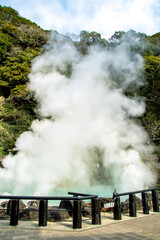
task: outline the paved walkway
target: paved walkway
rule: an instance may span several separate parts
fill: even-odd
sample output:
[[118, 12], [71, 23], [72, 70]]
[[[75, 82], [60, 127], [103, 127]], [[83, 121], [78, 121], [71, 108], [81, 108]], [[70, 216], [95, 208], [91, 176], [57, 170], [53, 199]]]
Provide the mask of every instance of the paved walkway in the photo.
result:
[[[15, 227], [11, 227], [8, 220], [0, 220], [0, 240], [45, 240], [53, 239], [62, 240], [88, 240], [99, 239], [124, 240], [122, 239], [129, 240], [139, 239], [154, 240], [160, 240], [160, 213], [151, 213], [148, 215], [144, 215], [140, 213], [137, 218], [131, 218], [127, 216], [123, 216], [123, 220], [118, 221], [110, 219], [110, 216], [102, 216], [103, 225], [99, 226], [95, 226], [91, 225], [89, 220], [88, 226], [84, 221], [83, 228], [79, 230], [74, 230], [69, 222], [64, 224], [52, 223], [45, 227], [38, 227], [37, 222], [19, 221], [19, 225]], [[61, 225], [61, 229], [57, 229], [57, 225]], [[54, 226], [54, 228], [51, 227]]]

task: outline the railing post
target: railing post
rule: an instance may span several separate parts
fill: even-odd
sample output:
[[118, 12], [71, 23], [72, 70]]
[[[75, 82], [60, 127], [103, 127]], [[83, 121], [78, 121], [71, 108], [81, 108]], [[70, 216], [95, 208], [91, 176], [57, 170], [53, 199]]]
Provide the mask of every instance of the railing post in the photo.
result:
[[74, 200], [73, 203], [73, 228], [76, 229], [78, 228], [82, 228], [82, 220], [81, 205], [81, 201], [79, 200]]
[[142, 192], [142, 200], [143, 210], [143, 214], [149, 214], [149, 210], [148, 201], [148, 194], [146, 192]]
[[39, 205], [39, 226], [47, 226], [47, 216], [48, 204], [48, 200], [40, 200]]
[[135, 194], [129, 194], [129, 215], [132, 217], [136, 217], [137, 216], [136, 209], [136, 198]]
[[121, 208], [120, 197], [116, 197], [115, 199], [114, 210], [114, 219], [117, 220], [121, 220], [122, 219], [121, 216]]
[[159, 212], [159, 206], [158, 193], [156, 190], [152, 190], [152, 197], [153, 211], [155, 212]]
[[10, 224], [11, 226], [15, 226], [18, 225], [18, 220], [19, 206], [19, 200], [15, 199], [14, 199], [12, 200], [11, 201], [11, 211]]
[[92, 224], [96, 224], [100, 225], [101, 223], [101, 212], [100, 199], [98, 198], [94, 198], [91, 200], [92, 210]]

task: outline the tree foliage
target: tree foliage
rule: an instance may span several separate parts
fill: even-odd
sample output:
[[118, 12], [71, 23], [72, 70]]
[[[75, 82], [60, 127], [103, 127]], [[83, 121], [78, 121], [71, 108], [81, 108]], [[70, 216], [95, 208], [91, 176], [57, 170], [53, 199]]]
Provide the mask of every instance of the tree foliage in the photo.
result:
[[145, 87], [144, 86], [141, 90], [140, 94], [144, 96], [146, 99], [146, 112], [144, 116], [142, 118], [142, 122], [153, 140], [159, 140], [160, 136], [160, 56], [148, 55], [146, 56], [145, 57], [145, 71], [147, 83]]
[[0, 6], [0, 141], [0, 157], [6, 154], [14, 148], [15, 141], [20, 134], [28, 129], [32, 121], [35, 117], [34, 111], [35, 103], [33, 99], [34, 98], [30, 98], [31, 92], [30, 94], [25, 84], [28, 82], [28, 75], [30, 72], [31, 63], [32, 59], [40, 53], [41, 48], [47, 41], [49, 36], [49, 32], [42, 29], [36, 24], [20, 16], [18, 12], [13, 9], [9, 7], [4, 7]]
[[76, 45], [79, 50], [82, 54], [87, 54], [88, 50], [89, 47], [94, 45], [98, 45], [102, 47], [106, 47], [108, 43], [106, 39], [102, 38], [101, 39], [101, 34], [94, 31], [90, 32], [86, 31], [81, 31], [79, 36], [80, 40], [79, 42], [76, 42]]
[[16, 26], [20, 26], [21, 24], [32, 25], [38, 27], [38, 25], [27, 19], [20, 16], [18, 12], [19, 11], [14, 10], [13, 8], [4, 6], [3, 8], [0, 4], [0, 19], [3, 20], [4, 20], [11, 23]]
[[35, 116], [32, 111], [33, 106], [28, 104], [27, 108], [25, 106], [27, 102], [23, 103], [24, 104], [14, 101], [14, 99], [10, 99], [6, 100], [2, 97], [0, 97], [0, 157], [2, 157], [8, 153], [13, 151], [15, 142], [21, 133], [25, 131], [30, 127], [31, 123], [35, 117]]
[[128, 32], [121, 31], [117, 31], [113, 34], [109, 40], [110, 49], [111, 48], [113, 48], [118, 45], [122, 44], [126, 44], [130, 48], [131, 52], [142, 54], [142, 55], [147, 54], [151, 54], [150, 44], [148, 39], [147, 35], [143, 33], [137, 32], [131, 29], [132, 30], [126, 31]]
[[6, 96], [6, 91], [8, 96], [12, 93], [13, 96], [14, 92], [14, 89], [17, 89], [18, 86], [21, 85], [19, 86], [26, 84], [28, 80], [28, 75], [30, 71], [31, 60], [40, 53], [39, 52], [39, 51], [29, 48], [26, 48], [24, 51], [20, 51], [19, 55], [18, 53], [18, 56], [7, 57], [5, 61], [3, 63], [5, 64], [2, 66], [0, 66], [0, 87], [6, 88], [5, 94]]

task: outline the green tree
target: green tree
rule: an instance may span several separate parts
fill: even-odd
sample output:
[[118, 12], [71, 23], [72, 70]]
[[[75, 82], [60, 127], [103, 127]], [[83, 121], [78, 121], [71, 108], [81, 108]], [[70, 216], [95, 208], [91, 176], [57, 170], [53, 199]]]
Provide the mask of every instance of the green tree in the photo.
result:
[[28, 81], [28, 75], [30, 72], [31, 60], [40, 53], [42, 45], [45, 44], [48, 39], [49, 35], [49, 31], [45, 31], [36, 24], [20, 16], [18, 12], [13, 9], [9, 7], [4, 7], [0, 6], [0, 157], [4, 155], [8, 154], [8, 152], [14, 148], [15, 141], [20, 134], [28, 129], [32, 121], [35, 117], [35, 114], [33, 110], [35, 107], [35, 102], [33, 99], [33, 94], [28, 91], [26, 84]]
[[38, 25], [27, 19], [20, 16], [18, 12], [19, 11], [14, 10], [13, 8], [4, 6], [3, 8], [0, 4], [0, 19], [3, 20], [7, 21], [12, 23], [13, 25], [18, 26], [22, 24], [33, 25], [38, 27]]
[[146, 107], [146, 111], [145, 115], [141, 118], [141, 120], [146, 129], [150, 135], [152, 139], [160, 138], [160, 56], [149, 55], [145, 55], [145, 72], [147, 84], [140, 91], [140, 95], [144, 96], [145, 97]]
[[156, 56], [160, 55], [160, 33], [157, 33], [155, 34], [150, 37], [148, 37], [149, 43], [150, 48], [154, 56]]
[[130, 30], [126, 32], [122, 31], [116, 31], [111, 37], [109, 40], [109, 45], [111, 49], [117, 46], [117, 45], [124, 44], [128, 45], [128, 46], [132, 52], [136, 53], [145, 54], [150, 54], [150, 48], [148, 43], [148, 39], [146, 34], [134, 31], [135, 30], [130, 29]]
[[8, 100], [6, 100], [2, 97], [0, 97], [0, 157], [2, 157], [10, 152], [12, 152], [14, 148], [16, 139], [18, 138], [21, 133], [29, 129], [31, 123], [35, 117], [36, 116], [32, 113], [33, 109], [33, 105], [32, 107], [33, 102], [29, 105], [28, 103], [26, 107], [26, 102], [22, 104], [23, 103], [20, 104], [12, 99]]
[[102, 47], [106, 47], [108, 43], [106, 39], [102, 38], [101, 39], [101, 34], [94, 31], [90, 32], [86, 31], [81, 31], [80, 34], [80, 41], [75, 43], [77, 44], [76, 45], [79, 50], [82, 54], [86, 54], [88, 52], [88, 48], [93, 45], [98, 45]]
[[30, 73], [31, 61], [33, 58], [39, 54], [39, 51], [30, 49], [31, 48], [26, 48], [25, 51], [21, 51], [17, 57], [7, 57], [7, 58], [4, 63], [4, 66], [1, 66], [0, 69], [0, 88], [6, 88], [5, 95], [7, 91], [7, 95], [9, 96], [11, 92], [13, 96], [14, 92], [14, 88], [17, 92], [17, 85], [19, 85], [21, 86], [27, 83], [28, 79], [28, 74]]

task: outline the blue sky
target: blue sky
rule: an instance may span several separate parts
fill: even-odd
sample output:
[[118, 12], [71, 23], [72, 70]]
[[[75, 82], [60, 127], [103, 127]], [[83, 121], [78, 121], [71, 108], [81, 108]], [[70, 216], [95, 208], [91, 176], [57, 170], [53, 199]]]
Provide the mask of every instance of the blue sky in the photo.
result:
[[9, 6], [17, 10], [21, 16], [25, 17], [35, 22], [40, 26], [45, 29], [51, 29], [56, 30], [62, 33], [71, 33], [78, 34], [81, 30], [94, 31], [101, 33], [103, 37], [108, 38], [112, 36], [115, 31], [126, 31], [131, 29], [151, 35], [157, 32], [160, 32], [160, 0], [24, 0], [0, 0], [0, 5], [4, 6]]

